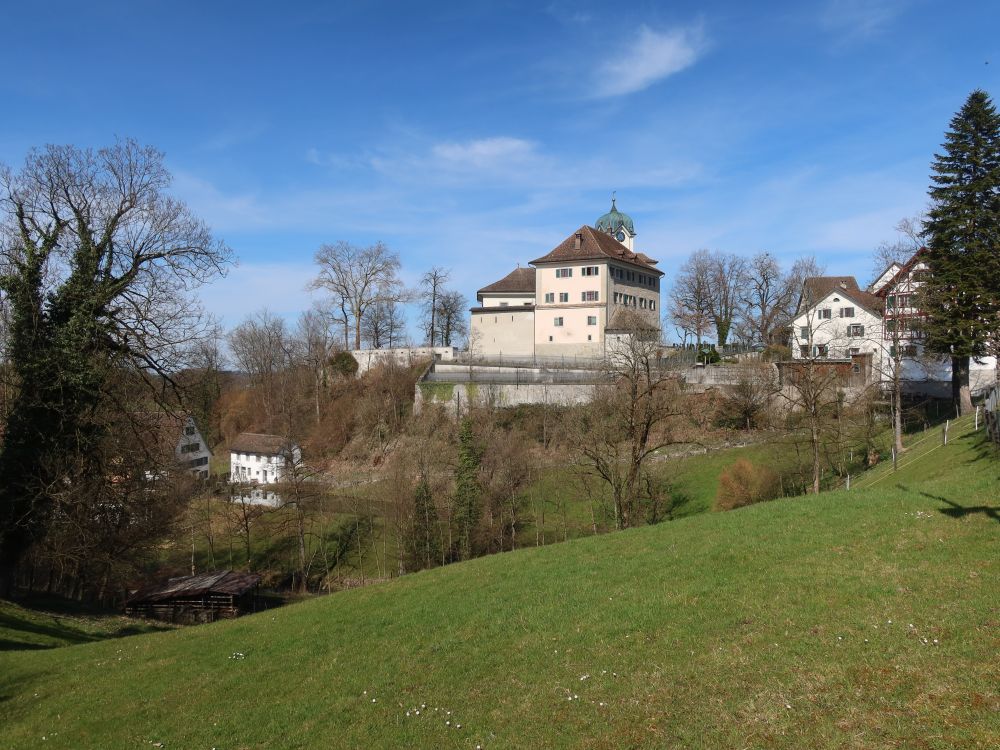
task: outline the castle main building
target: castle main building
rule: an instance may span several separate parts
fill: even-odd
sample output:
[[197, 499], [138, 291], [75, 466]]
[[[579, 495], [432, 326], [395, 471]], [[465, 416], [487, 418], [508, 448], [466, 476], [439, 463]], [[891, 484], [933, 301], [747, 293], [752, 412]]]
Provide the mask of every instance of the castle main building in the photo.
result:
[[613, 199], [611, 210], [596, 220], [594, 227], [583, 225], [547, 254], [530, 262], [530, 267], [516, 269], [502, 279], [480, 289], [476, 295], [481, 307], [472, 309], [470, 348], [472, 355], [488, 359], [570, 356], [600, 358], [605, 355], [607, 343], [629, 318], [636, 316], [652, 328], [659, 329], [662, 272], [656, 268], [657, 261], [634, 249], [635, 230], [631, 217], [618, 210]]

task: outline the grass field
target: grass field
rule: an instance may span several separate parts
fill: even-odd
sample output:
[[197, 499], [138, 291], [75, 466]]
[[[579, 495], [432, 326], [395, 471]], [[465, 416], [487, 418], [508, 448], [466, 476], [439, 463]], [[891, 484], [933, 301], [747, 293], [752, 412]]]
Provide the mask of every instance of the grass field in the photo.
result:
[[934, 453], [935, 461], [912, 466], [868, 491], [835, 492], [768, 503], [725, 514], [700, 514], [670, 523], [482, 558], [224, 623], [47, 650], [0, 652], [0, 746], [72, 748], [251, 748], [372, 747], [489, 748], [576, 747], [993, 748], [1000, 746], [1000, 562], [1000, 462], [973, 437], [964, 437]]
[[53, 648], [167, 629], [169, 626], [88, 609], [75, 604], [54, 599], [48, 600], [33, 600], [29, 609], [0, 599], [0, 651], [21, 651]]

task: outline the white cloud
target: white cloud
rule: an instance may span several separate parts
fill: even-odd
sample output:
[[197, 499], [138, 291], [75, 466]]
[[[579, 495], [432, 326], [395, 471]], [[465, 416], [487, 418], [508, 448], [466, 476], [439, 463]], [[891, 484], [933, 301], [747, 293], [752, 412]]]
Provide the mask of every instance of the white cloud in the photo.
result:
[[451, 142], [441, 143], [432, 147], [432, 154], [439, 163], [451, 167], [473, 167], [477, 169], [487, 169], [510, 165], [513, 162], [521, 162], [536, 156], [535, 145], [530, 141], [508, 136], [500, 136], [457, 143]]
[[884, 31], [905, 9], [906, 0], [831, 0], [825, 8], [821, 20], [826, 29], [840, 37], [843, 42], [873, 37]]
[[597, 71], [596, 95], [603, 97], [619, 96], [642, 90], [667, 77], [690, 67], [702, 54], [706, 46], [701, 24], [693, 26], [662, 31], [656, 31], [644, 25], [640, 27], [635, 39], [629, 43], [627, 48], [602, 64]]

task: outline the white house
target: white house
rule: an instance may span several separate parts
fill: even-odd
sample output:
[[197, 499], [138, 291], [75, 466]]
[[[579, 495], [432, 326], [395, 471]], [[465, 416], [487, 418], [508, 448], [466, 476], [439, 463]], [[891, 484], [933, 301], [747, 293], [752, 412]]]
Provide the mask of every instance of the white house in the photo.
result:
[[282, 481], [285, 472], [289, 462], [296, 463], [301, 462], [301, 450], [295, 443], [282, 436], [251, 433], [242, 433], [230, 444], [230, 481], [234, 483], [271, 484]]
[[517, 268], [502, 279], [479, 290], [477, 298], [481, 306], [472, 310], [470, 345], [474, 355], [489, 359], [528, 357], [573, 357], [600, 358], [605, 355], [607, 344], [621, 327], [624, 313], [635, 313], [652, 328], [659, 329], [661, 284], [664, 273], [656, 268], [657, 261], [633, 250], [635, 234], [632, 218], [619, 211], [613, 199], [611, 210], [596, 220], [594, 227], [582, 226], [547, 254], [531, 261], [529, 268]]
[[791, 333], [792, 360], [819, 359], [853, 361], [856, 373], [867, 367], [866, 379], [880, 379], [886, 352], [883, 332], [882, 299], [873, 294], [861, 290], [853, 276], [808, 277], [804, 282]]
[[[895, 356], [897, 347], [901, 348], [900, 375], [909, 390], [948, 393], [932, 385], [951, 383], [951, 358], [939, 356], [925, 352], [921, 322], [926, 314], [919, 308], [918, 291], [930, 276], [930, 270], [926, 260], [926, 248], [921, 248], [904, 263], [892, 263], [868, 289], [883, 301], [884, 314], [883, 345], [891, 356]], [[996, 381], [996, 357], [984, 357], [970, 362], [970, 386], [974, 393], [993, 387]]]
[[175, 455], [178, 461], [192, 472], [201, 478], [208, 478], [210, 470], [210, 462], [213, 454], [200, 432], [193, 417], [187, 416], [183, 421], [175, 450]]

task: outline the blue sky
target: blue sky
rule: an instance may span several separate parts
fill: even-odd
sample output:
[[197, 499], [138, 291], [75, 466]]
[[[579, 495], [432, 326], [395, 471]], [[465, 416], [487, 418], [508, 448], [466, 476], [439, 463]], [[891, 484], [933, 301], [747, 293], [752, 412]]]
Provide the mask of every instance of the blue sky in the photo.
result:
[[120, 134], [163, 149], [178, 192], [236, 251], [241, 265], [202, 293], [207, 307], [231, 326], [261, 307], [290, 316], [309, 306], [313, 253], [323, 241], [386, 242], [402, 256], [405, 277], [413, 283], [432, 264], [452, 268], [452, 283], [474, 301], [475, 290], [549, 250], [569, 233], [607, 210], [612, 189], [637, 226], [637, 248], [658, 259], [669, 277], [686, 255], [701, 247], [749, 255], [764, 248], [787, 260], [813, 252], [830, 272], [870, 276], [872, 247], [892, 236], [895, 222], [924, 208], [930, 162], [952, 115], [977, 86], [1000, 98], [1000, 2], [941, 3], [928, 0], [830, 0], [825, 2], [513, 3], [100, 2], [7, 4], [0, 52], [0, 161], [16, 166], [30, 147], [52, 142], [100, 146]]

